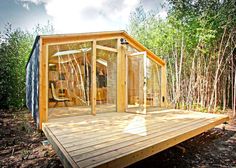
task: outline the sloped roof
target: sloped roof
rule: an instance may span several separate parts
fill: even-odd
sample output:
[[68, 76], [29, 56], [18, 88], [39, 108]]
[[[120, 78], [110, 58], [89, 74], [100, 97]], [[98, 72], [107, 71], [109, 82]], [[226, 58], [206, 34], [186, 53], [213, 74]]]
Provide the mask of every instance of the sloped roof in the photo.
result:
[[[151, 51], [144, 46], [139, 42], [129, 35], [126, 31], [122, 30], [118, 31], [114, 31], [94, 32], [85, 33], [65, 34], [61, 34], [45, 35], [41, 35], [36, 37], [35, 41], [31, 54], [32, 54], [36, 43], [41, 39], [44, 44], [49, 44], [66, 42], [77, 41], [81, 41], [85, 40], [85, 41], [102, 39], [109, 38], [122, 38], [122, 37], [126, 39], [129, 44], [130, 45], [135, 48], [139, 51], [146, 51], [148, 56], [149, 57], [153, 59], [161, 65], [165, 65], [165, 61], [161, 59], [161, 58], [157, 56]], [[29, 60], [31, 56], [32, 55], [30, 55]]]

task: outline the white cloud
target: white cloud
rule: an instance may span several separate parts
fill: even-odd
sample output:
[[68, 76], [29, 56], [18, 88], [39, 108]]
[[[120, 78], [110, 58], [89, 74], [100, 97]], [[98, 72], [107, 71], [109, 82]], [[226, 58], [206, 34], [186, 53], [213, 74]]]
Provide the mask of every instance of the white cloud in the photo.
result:
[[[62, 33], [83, 32], [95, 31], [116, 30], [124, 29], [128, 23], [131, 10], [132, 12], [139, 3], [139, 0], [119, 0], [121, 1], [113, 0], [18, 0], [25, 4], [32, 3], [36, 5], [40, 4], [44, 4], [47, 14], [52, 17], [53, 20], [51, 21], [55, 29], [56, 33]], [[148, 0], [146, 4], [150, 7], [153, 7], [153, 4], [156, 4], [156, 0], [155, 2]], [[162, 16], [165, 13], [161, 13]], [[145, 1], [142, 2], [145, 3]]]
[[23, 3], [22, 7], [23, 6], [26, 10], [29, 10], [29, 4], [27, 3]]
[[43, 2], [46, 2], [48, 0], [17, 0], [24, 3], [22, 4], [25, 4], [32, 3], [37, 5]]
[[124, 29], [127, 22], [128, 22], [129, 16], [130, 11], [138, 4], [138, 0], [122, 0], [118, 1], [114, 0], [61, 0], [49, 0], [45, 5], [46, 10], [48, 15], [52, 16], [56, 31], [61, 32], [77, 32], [92, 31], [96, 31], [120, 29]]

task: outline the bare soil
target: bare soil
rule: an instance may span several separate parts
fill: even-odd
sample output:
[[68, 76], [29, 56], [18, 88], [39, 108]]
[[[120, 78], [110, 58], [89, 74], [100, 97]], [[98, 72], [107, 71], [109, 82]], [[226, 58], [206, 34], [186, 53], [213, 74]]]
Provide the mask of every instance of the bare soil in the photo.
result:
[[[141, 167], [175, 168], [182, 167], [186, 168], [190, 167], [203, 168], [213, 168], [211, 167], [220, 168], [236, 168], [236, 122], [232, 120], [226, 125], [221, 125], [182, 143], [134, 164], [128, 167], [132, 168]], [[15, 167], [58, 168], [63, 167], [55, 152], [50, 144], [41, 143], [47, 139], [42, 132], [38, 132], [32, 119], [31, 115], [27, 110], [9, 111], [0, 110], [0, 167]]]

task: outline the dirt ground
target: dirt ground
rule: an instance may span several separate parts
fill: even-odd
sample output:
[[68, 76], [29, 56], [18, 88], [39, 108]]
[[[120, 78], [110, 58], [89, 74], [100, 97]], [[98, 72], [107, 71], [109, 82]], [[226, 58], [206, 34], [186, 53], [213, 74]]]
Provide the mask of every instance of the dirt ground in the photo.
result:
[[[225, 125], [225, 130], [223, 124], [213, 129], [182, 143], [177, 146], [173, 147], [134, 164], [128, 167], [132, 168], [140, 167], [146, 167], [181, 168], [195, 167], [200, 168], [210, 168], [214, 167], [227, 168], [236, 167], [236, 125], [234, 121], [232, 121]], [[40, 132], [36, 131], [31, 115], [27, 110], [13, 111], [8, 111], [0, 110], [0, 167], [16, 167], [57, 168], [63, 167], [51, 145], [41, 143], [47, 138]]]

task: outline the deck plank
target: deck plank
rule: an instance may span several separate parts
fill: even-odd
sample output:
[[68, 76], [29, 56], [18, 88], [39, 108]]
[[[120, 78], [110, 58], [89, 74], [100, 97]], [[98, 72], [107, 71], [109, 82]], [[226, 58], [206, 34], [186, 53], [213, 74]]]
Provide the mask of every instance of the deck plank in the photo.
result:
[[[149, 135], [159, 132], [160, 134], [164, 131], [165, 133], [166, 129], [167, 129], [179, 126], [182, 123], [178, 123], [174, 124], [170, 127], [165, 127], [169, 124], [166, 123], [166, 125], [161, 125], [150, 127], [151, 129], [148, 130], [148, 132], [144, 129], [142, 128], [138, 130], [129, 130], [130, 133], [125, 132], [119, 132], [119, 134], [115, 136], [112, 135], [106, 138], [103, 138], [103, 136], [100, 137], [102, 138], [96, 139], [95, 138], [93, 142], [83, 143], [79, 143], [75, 144], [78, 146], [67, 147], [67, 151], [73, 156], [79, 153], [81, 154], [89, 151], [86, 150], [87, 147], [93, 146], [94, 150], [93, 151], [98, 149], [100, 150], [104, 147], [106, 147], [116, 145], [120, 143], [125, 143], [123, 142], [129, 141], [140, 138], [141, 137], [145, 137], [147, 133]], [[189, 121], [187, 122], [192, 122], [193, 120]], [[186, 122], [183, 122], [183, 124], [186, 124]]]
[[[108, 142], [100, 144], [94, 145], [94, 150], [89, 152], [85, 149], [79, 150], [81, 152], [75, 151], [73, 153], [71, 152], [69, 153], [73, 158], [76, 162], [87, 159], [88, 157], [93, 158], [96, 156], [100, 156], [103, 154], [114, 151], [114, 145], [116, 150], [119, 149], [132, 145], [139, 142], [144, 141], [157, 137], [162, 136], [165, 134], [170, 133], [174, 131], [178, 131], [178, 129], [181, 129], [187, 126], [191, 126], [193, 124], [190, 122], [187, 123], [180, 123], [173, 125], [171, 126], [173, 127], [164, 127], [163, 129], [159, 130], [154, 130], [154, 129], [148, 133], [150, 135], [148, 136], [140, 136], [131, 134], [125, 138], [120, 138], [117, 140], [112, 140]], [[200, 123], [204, 122], [205, 121], [199, 120]]]
[[[129, 165], [131, 161], [133, 163], [137, 161], [145, 158], [154, 154], [177, 144], [183, 141], [177, 142], [180, 141], [176, 138], [182, 135], [188, 136], [192, 133], [193, 129], [197, 127], [198, 129], [201, 128], [201, 127], [204, 122], [201, 122], [193, 125], [195, 126], [189, 128], [187, 127], [181, 128], [181, 131], [176, 131], [169, 132], [159, 137], [159, 136], [146, 139], [143, 141], [138, 142], [133, 144], [130, 144], [123, 148], [116, 148], [116, 149], [100, 155], [96, 155], [95, 157], [91, 157], [87, 159], [78, 162], [76, 163], [82, 167], [94, 167], [105, 164], [107, 165], [111, 165], [111, 167], [116, 167], [115, 164], [115, 160], [116, 160], [123, 157], [122, 161], [116, 163], [117, 167], [123, 167]], [[149, 156], [146, 150], [150, 148], [154, 148], [151, 153]], [[137, 152], [137, 154], [133, 156], [131, 155], [136, 152]], [[126, 157], [128, 158], [126, 163], [123, 161], [127, 158]], [[145, 157], [141, 154], [145, 153]], [[162, 145], [161, 142], [166, 142]], [[188, 139], [189, 137], [188, 138], [184, 138], [184, 140]], [[203, 126], [207, 126], [209, 124], [207, 124]], [[113, 161], [110, 163], [108, 162]], [[160, 148], [162, 147], [163, 149]]]
[[164, 111], [157, 111], [151, 112], [146, 115], [126, 113], [119, 113], [115, 112], [99, 114], [95, 116], [88, 115], [84, 116], [77, 116], [62, 118], [52, 119], [48, 122], [43, 124], [43, 129], [48, 139], [53, 145], [62, 161], [65, 166], [77, 167], [92, 167], [96, 166], [117, 167], [121, 167], [126, 166], [177, 144], [183, 141], [199, 134], [211, 128], [228, 120], [228, 116], [179, 110], [168, 110]]

